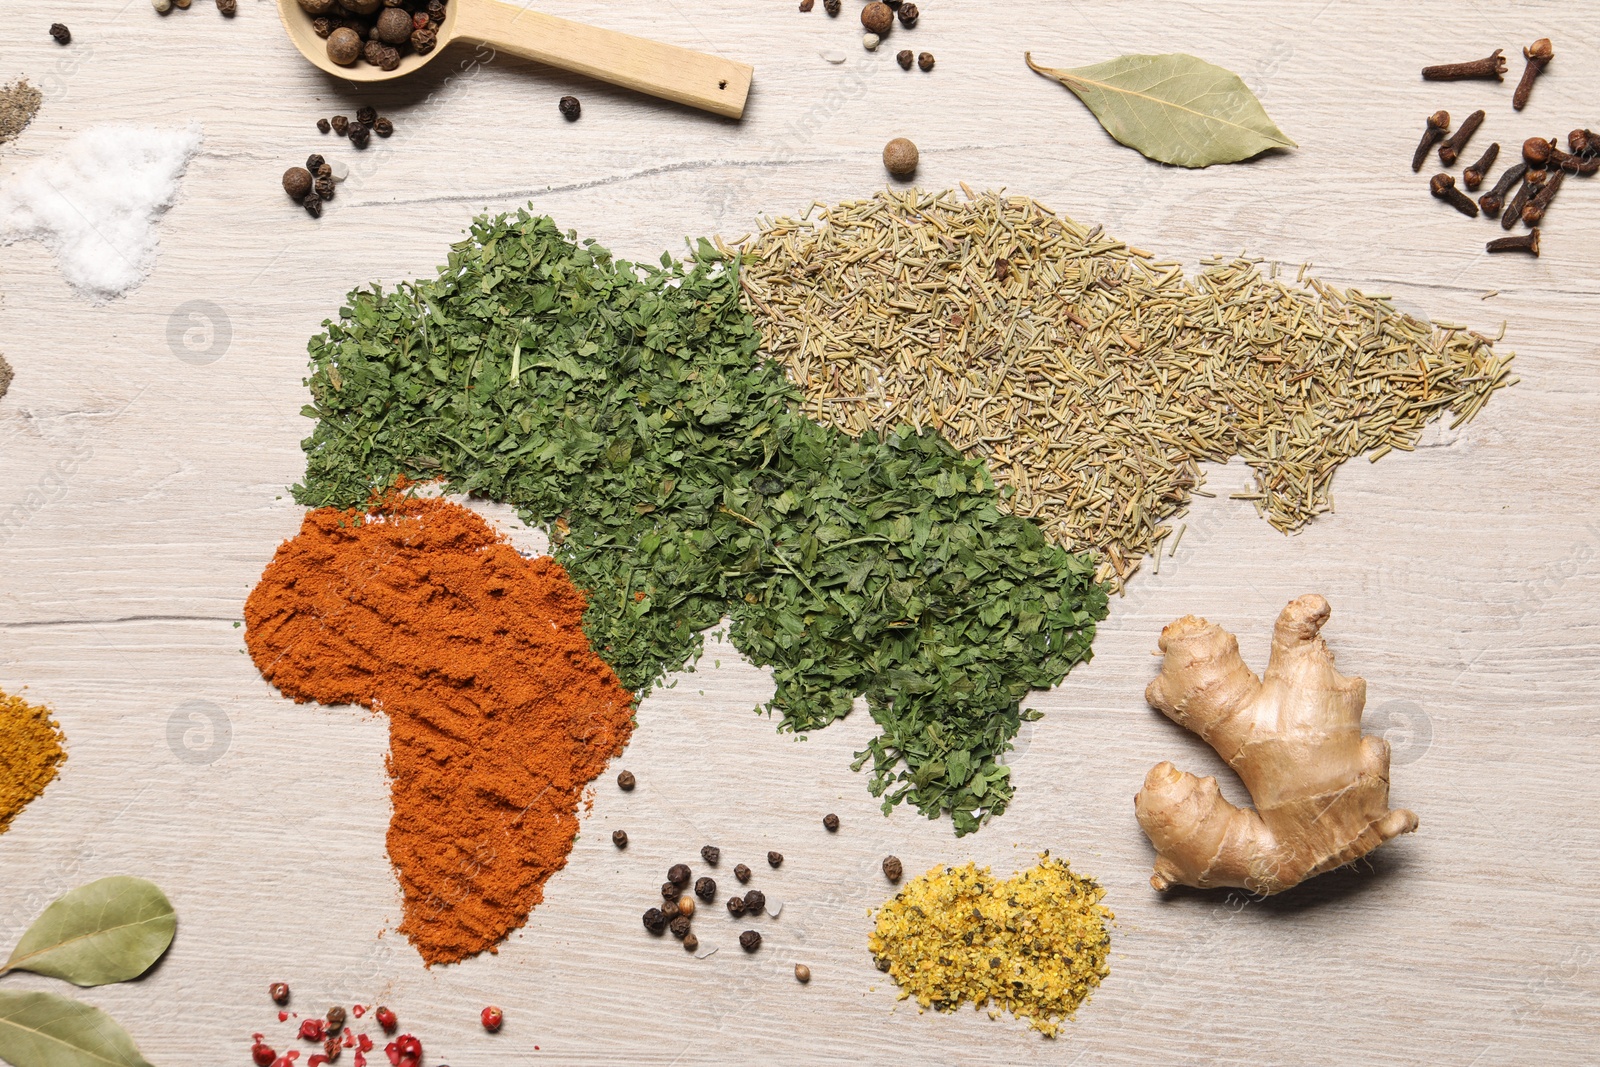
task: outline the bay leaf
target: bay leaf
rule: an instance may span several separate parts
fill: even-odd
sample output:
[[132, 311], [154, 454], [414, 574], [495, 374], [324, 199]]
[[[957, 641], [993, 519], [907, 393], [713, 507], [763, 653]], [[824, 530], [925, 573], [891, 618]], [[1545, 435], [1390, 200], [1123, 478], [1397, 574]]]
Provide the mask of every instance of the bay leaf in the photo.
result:
[[1272, 122], [1257, 98], [1234, 73], [1188, 54], [1128, 55], [1085, 67], [1062, 69], [1040, 67], [1025, 53], [1026, 62], [1036, 72], [1056, 79], [1074, 93], [1116, 140], [1157, 161], [1192, 168], [1245, 160], [1270, 149], [1299, 147]]
[[0, 990], [0, 1059], [17, 1067], [151, 1067], [131, 1038], [110, 1016], [90, 1005], [47, 992]]
[[173, 940], [176, 924], [175, 910], [161, 890], [149, 881], [127, 876], [112, 876], [78, 887], [53, 902], [27, 930], [0, 972], [22, 970], [58, 978], [80, 986], [94, 986], [137, 978], [159, 959]]

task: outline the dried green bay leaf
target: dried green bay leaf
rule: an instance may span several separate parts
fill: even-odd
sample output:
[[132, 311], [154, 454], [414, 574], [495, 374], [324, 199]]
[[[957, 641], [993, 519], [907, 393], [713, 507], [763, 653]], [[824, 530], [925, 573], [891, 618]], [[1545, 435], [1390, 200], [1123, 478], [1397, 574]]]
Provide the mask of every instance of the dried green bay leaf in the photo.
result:
[[26, 932], [1, 971], [22, 970], [58, 978], [80, 986], [93, 986], [133, 979], [144, 973], [166, 951], [174, 936], [176, 921], [174, 909], [162, 891], [150, 881], [126, 876], [112, 876], [78, 887], [53, 902]]
[[0, 990], [0, 1059], [17, 1067], [151, 1067], [128, 1034], [108, 1015], [92, 1006], [51, 993]]
[[1077, 96], [1116, 140], [1159, 162], [1194, 168], [1249, 159], [1269, 149], [1298, 147], [1270, 119], [1256, 97], [1234, 73], [1188, 54], [1130, 55], [1080, 68], [1056, 69], [1037, 66], [1027, 52], [1025, 59], [1033, 71], [1057, 79]]

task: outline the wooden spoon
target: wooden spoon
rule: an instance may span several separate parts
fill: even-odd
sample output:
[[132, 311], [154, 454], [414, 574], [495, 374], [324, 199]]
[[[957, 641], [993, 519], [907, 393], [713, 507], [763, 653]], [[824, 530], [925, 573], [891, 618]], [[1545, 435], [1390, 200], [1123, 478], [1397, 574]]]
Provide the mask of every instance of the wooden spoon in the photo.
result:
[[396, 70], [387, 72], [361, 59], [351, 66], [339, 66], [328, 57], [326, 42], [315, 34], [311, 16], [294, 0], [278, 0], [279, 15], [293, 43], [307, 60], [332, 75], [355, 82], [380, 82], [410, 74], [438, 56], [452, 40], [475, 42], [554, 67], [728, 117], [741, 118], [753, 74], [753, 67], [737, 62], [551, 16], [496, 0], [449, 0], [434, 50], [425, 56], [405, 54]]

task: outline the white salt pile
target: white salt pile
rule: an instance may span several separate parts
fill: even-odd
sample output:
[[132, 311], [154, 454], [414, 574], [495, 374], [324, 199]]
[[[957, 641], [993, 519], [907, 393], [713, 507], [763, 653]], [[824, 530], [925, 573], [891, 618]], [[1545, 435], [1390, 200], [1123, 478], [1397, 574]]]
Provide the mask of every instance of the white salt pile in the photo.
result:
[[199, 124], [178, 128], [107, 126], [92, 128], [74, 139], [60, 156], [33, 164], [0, 185], [0, 245], [31, 238], [52, 249], [65, 280], [96, 303], [120, 296], [147, 277], [154, 266], [158, 247], [156, 223], [175, 200], [184, 170], [202, 143]]

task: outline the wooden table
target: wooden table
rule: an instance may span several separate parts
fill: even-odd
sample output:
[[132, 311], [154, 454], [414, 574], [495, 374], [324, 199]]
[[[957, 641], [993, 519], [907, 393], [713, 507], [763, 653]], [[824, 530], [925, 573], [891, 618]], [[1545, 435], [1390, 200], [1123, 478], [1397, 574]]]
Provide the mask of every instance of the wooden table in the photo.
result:
[[[442, 1064], [734, 1063], [1585, 1064], [1600, 1017], [1600, 669], [1600, 472], [1592, 442], [1600, 391], [1600, 185], [1572, 182], [1551, 211], [1542, 259], [1484, 256], [1481, 243], [1501, 231], [1435, 204], [1407, 165], [1426, 113], [1491, 111], [1470, 152], [1600, 120], [1600, 15], [1587, 5], [1323, 4], [927, 2], [920, 26], [865, 54], [852, 2], [837, 21], [786, 0], [543, 1], [545, 10], [753, 62], [757, 81], [744, 122], [715, 119], [511, 60], [463, 51], [408, 82], [355, 94], [298, 59], [267, 0], [246, 0], [231, 22], [200, 0], [188, 12], [69, 1], [9, 8], [0, 81], [27, 72], [48, 96], [34, 127], [0, 153], [0, 177], [99, 123], [203, 123], [206, 139], [164, 224], [155, 274], [124, 299], [96, 307], [72, 293], [38, 245], [0, 247], [0, 343], [17, 376], [0, 414], [0, 685], [55, 708], [71, 744], [63, 775], [0, 839], [0, 942], [8, 946], [49, 898], [110, 872], [146, 874], [169, 890], [182, 919], [171, 954], [145, 982], [81, 992], [119, 1018], [154, 1063], [244, 1063], [253, 1030], [286, 1040], [265, 994], [269, 980], [290, 981], [300, 1008], [386, 1001]], [[1239, 463], [1215, 471], [1176, 556], [1137, 578], [1100, 631], [1094, 662], [1030, 703], [1047, 714], [1024, 734], [1013, 810], [968, 839], [901, 809], [885, 820], [848, 762], [872, 729], [864, 713], [799, 743], [748, 711], [771, 683], [726, 646], [643, 704], [625, 764], [642, 783], [631, 796], [602, 779], [572, 857], [524, 928], [495, 955], [428, 971], [397, 933], [398, 895], [384, 852], [386, 726], [365, 711], [291, 705], [263, 682], [242, 650], [241, 601], [301, 513], [285, 489], [302, 473], [304, 343], [353, 286], [432, 273], [473, 213], [527, 204], [626, 256], [655, 257], [688, 235], [745, 233], [756, 216], [867, 193], [882, 184], [881, 145], [900, 134], [921, 145], [923, 186], [1008, 187], [1186, 264], [1242, 250], [1394, 297], [1404, 309], [1504, 336], [1522, 380], [1458, 433], [1435, 429], [1415, 453], [1353, 463], [1336, 478], [1337, 512], [1284, 538], [1228, 495], [1247, 480]], [[1234, 630], [1258, 668], [1280, 605], [1306, 590], [1327, 595], [1340, 667], [1369, 680], [1368, 727], [1395, 743], [1394, 803], [1418, 811], [1422, 828], [1359, 865], [1265, 902], [1198, 893], [1155, 894], [1131, 801], [1148, 767], [1167, 757], [1202, 773], [1221, 769], [1210, 752], [1143, 704], [1158, 629], [1177, 615], [1200, 612]], [[889, 893], [877, 865], [891, 851], [913, 872], [970, 858], [1009, 874], [1046, 848], [1101, 880], [1118, 915], [1112, 975], [1057, 1042], [980, 1014], [918, 1015], [870, 965], [867, 911]], [[1241, 74], [1300, 148], [1243, 166], [1172, 170], [1113, 144], [1071, 95], [1023, 66], [1025, 48], [1044, 64], [1074, 66], [1129, 52], [1191, 51]], [[666, 866], [719, 843], [725, 868], [778, 848], [789, 861], [758, 881], [783, 908], [756, 957], [713, 924], [704, 961], [646, 937], [638, 921]], [[352, 174], [319, 222], [285, 201], [278, 175], [313, 150], [348, 161]], [[398, 129], [363, 154], [314, 129], [315, 119], [372, 102]], [[1421, 64], [1483, 55], [1498, 45], [1513, 58], [1507, 83], [1424, 84]], [[1509, 108], [1522, 45], [1548, 34], [1558, 53], [1525, 112]], [[898, 47], [935, 52], [931, 75], [896, 67]], [[214, 319], [211, 345], [182, 343], [196, 308]], [[483, 1034], [476, 1015], [492, 1001], [509, 1017], [499, 1037]], [[570, 91], [584, 100], [582, 121], [564, 123], [555, 102]], [[67, 50], [44, 32], [58, 18], [74, 30]], [[7, 987], [61, 988], [49, 980], [13, 975]], [[622, 854], [607, 839], [620, 826], [634, 843]]]

